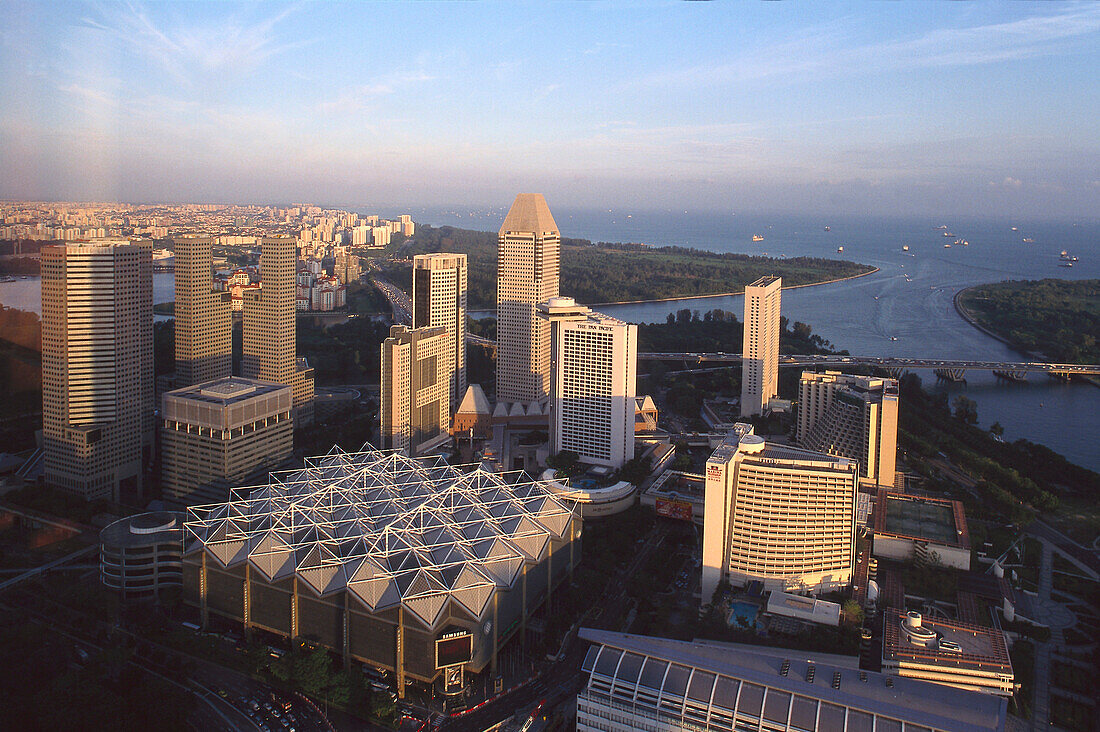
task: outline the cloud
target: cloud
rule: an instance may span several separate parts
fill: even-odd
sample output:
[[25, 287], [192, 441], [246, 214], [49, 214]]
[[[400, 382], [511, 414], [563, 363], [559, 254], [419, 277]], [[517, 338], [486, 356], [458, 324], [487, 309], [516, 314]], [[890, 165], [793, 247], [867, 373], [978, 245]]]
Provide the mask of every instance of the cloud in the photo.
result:
[[358, 85], [350, 90], [343, 92], [335, 98], [321, 103], [321, 109], [326, 113], [358, 111], [369, 107], [375, 98], [403, 92], [419, 84], [435, 80], [436, 77], [422, 70], [396, 72], [382, 76], [369, 83]]
[[711, 86], [731, 83], [785, 78], [804, 82], [810, 77], [829, 78], [860, 73], [978, 65], [1066, 53], [1068, 42], [1100, 32], [1100, 4], [1072, 7], [1057, 14], [1034, 16], [1018, 20], [959, 28], [935, 29], [913, 38], [885, 41], [858, 46], [853, 44], [849, 34], [839, 21], [804, 30], [785, 40], [747, 49], [731, 62], [715, 65], [699, 65], [650, 75], [637, 82], [647, 86]]
[[128, 3], [104, 7], [100, 17], [84, 17], [83, 25], [104, 32], [115, 42], [154, 63], [181, 85], [192, 85], [199, 76], [246, 74], [271, 57], [313, 42], [309, 39], [284, 40], [276, 27], [298, 10], [298, 5], [291, 5], [272, 15], [258, 18], [247, 18], [237, 13], [208, 24], [194, 23], [178, 17], [174, 23], [160, 22], [154, 19], [146, 7], [140, 4]]

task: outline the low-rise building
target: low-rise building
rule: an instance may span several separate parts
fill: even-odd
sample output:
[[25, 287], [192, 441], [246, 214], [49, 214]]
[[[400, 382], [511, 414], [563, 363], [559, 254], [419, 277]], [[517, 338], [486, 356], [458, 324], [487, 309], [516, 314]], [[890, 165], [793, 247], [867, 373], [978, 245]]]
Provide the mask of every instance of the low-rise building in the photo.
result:
[[873, 555], [881, 558], [944, 566], [969, 571], [971, 564], [971, 548], [964, 508], [961, 502], [947, 499], [910, 495], [880, 489], [875, 505], [873, 516]]
[[102, 583], [108, 588], [119, 592], [124, 599], [156, 599], [165, 588], [182, 586], [182, 544], [184, 514], [170, 511], [158, 511], [130, 516], [110, 524], [100, 532], [100, 575]]
[[1014, 674], [1004, 633], [996, 628], [937, 618], [922, 617], [920, 613], [890, 608], [883, 612], [882, 670], [886, 673], [988, 694], [1009, 697], [1014, 693]]

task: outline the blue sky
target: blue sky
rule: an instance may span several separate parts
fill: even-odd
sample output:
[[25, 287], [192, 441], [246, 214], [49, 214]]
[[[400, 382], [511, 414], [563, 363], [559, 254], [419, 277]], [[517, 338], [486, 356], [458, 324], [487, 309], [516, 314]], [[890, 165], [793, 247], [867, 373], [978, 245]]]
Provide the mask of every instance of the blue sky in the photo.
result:
[[283, 203], [298, 200], [345, 206], [503, 206], [520, 190], [542, 191], [555, 205], [736, 210], [1098, 217], [1100, 199], [1100, 4], [1005, 3], [541, 3], [61, 4], [5, 1], [0, 11], [0, 198]]

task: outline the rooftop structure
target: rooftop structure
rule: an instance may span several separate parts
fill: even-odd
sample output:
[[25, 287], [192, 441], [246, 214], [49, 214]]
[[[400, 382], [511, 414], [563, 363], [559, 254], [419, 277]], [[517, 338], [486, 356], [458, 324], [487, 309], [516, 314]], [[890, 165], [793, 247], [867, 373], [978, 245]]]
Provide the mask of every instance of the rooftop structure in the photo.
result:
[[581, 628], [580, 637], [592, 643], [581, 666], [586, 682], [577, 699], [577, 732], [624, 732], [641, 729], [696, 730], [748, 730], [858, 732], [873, 730], [940, 732], [1004, 732], [1007, 718], [1006, 700], [933, 684], [835, 665], [804, 652], [741, 648], [734, 652], [726, 647]]
[[641, 496], [641, 505], [653, 507], [656, 513], [661, 516], [693, 521], [702, 526], [704, 522], [705, 476], [671, 470], [665, 470]]
[[[494, 473], [451, 466], [438, 457], [415, 459], [366, 447], [359, 453], [346, 453], [334, 447], [327, 455], [307, 458], [303, 469], [271, 474], [267, 485], [239, 489], [232, 501], [189, 509], [185, 526], [184, 599], [207, 612], [215, 612], [287, 636], [313, 635], [325, 644], [361, 660], [430, 682], [440, 669], [431, 653], [434, 641], [457, 627], [472, 637], [472, 653], [462, 664], [476, 671], [495, 660], [499, 645], [524, 624], [531, 609], [539, 604], [580, 558], [574, 549], [581, 527], [572, 505], [555, 498], [542, 482], [527, 480], [523, 473]], [[242, 582], [252, 590], [242, 595]]]
[[477, 384], [470, 384], [466, 390], [456, 411], [452, 429], [452, 434], [458, 437], [472, 432], [475, 437], [486, 440], [490, 435], [492, 430], [492, 407], [481, 386]]
[[159, 511], [130, 516], [111, 523], [100, 532], [100, 577], [105, 586], [118, 592], [125, 598], [143, 598], [156, 597], [161, 589], [168, 587], [179, 587], [182, 582], [181, 562], [184, 513]]
[[923, 563], [939, 564], [969, 571], [971, 560], [970, 539], [962, 503], [954, 500], [912, 495], [880, 490], [876, 502], [873, 517], [874, 544], [873, 554], [879, 557], [898, 560], [911, 560]]
[[923, 617], [919, 613], [890, 608], [883, 612], [882, 668], [885, 672], [968, 690], [1003, 696], [1011, 696], [1014, 690], [1014, 675], [1004, 634], [998, 629], [957, 621]]
[[841, 607], [838, 603], [829, 602], [809, 597], [780, 592], [773, 592], [769, 595], [766, 608], [766, 612], [824, 625], [839, 626]]

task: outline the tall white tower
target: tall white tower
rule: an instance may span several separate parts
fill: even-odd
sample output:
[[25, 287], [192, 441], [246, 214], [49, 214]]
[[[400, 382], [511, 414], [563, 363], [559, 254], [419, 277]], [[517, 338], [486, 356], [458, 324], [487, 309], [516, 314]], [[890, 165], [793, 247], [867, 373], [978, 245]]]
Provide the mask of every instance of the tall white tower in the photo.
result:
[[445, 327], [446, 349], [440, 369], [440, 377], [449, 380], [448, 408], [453, 411], [466, 391], [467, 386], [465, 348], [467, 297], [467, 254], [434, 253], [415, 256], [413, 262], [412, 322], [414, 328]]
[[761, 415], [771, 399], [777, 396], [781, 298], [782, 282], [780, 277], [765, 276], [746, 286], [742, 356], [741, 417]]
[[550, 364], [550, 323], [536, 316], [537, 305], [559, 295], [560, 233], [542, 194], [518, 194], [499, 232], [498, 256], [497, 331], [498, 354], [497, 369], [497, 402], [525, 402], [544, 401], [549, 395]]
[[550, 448], [552, 455], [564, 450], [575, 452], [583, 462], [617, 468], [634, 457], [634, 435], [637, 347], [637, 326], [591, 310], [567, 297], [556, 297], [539, 306], [539, 316], [551, 323], [552, 331], [551, 343]]

